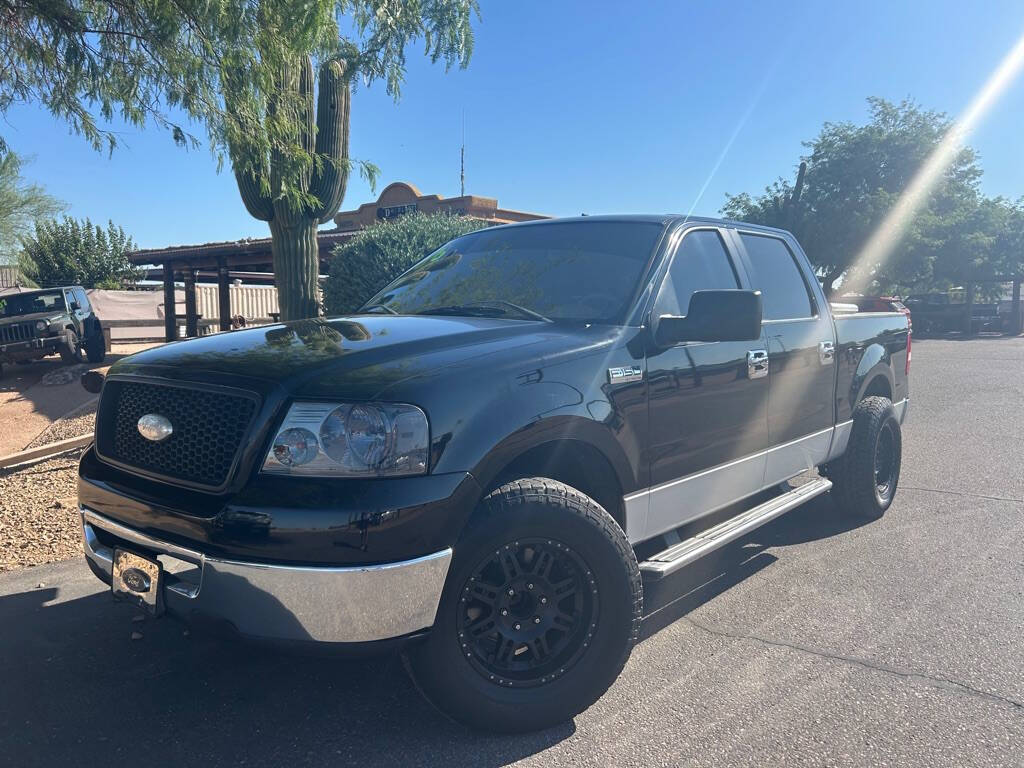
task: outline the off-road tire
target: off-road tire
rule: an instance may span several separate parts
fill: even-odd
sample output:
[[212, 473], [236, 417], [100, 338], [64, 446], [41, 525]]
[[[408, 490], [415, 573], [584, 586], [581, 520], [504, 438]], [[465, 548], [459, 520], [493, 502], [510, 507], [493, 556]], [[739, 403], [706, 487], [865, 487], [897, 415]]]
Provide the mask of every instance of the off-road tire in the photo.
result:
[[[512, 733], [543, 729], [568, 720], [597, 701], [620, 674], [638, 638], [642, 612], [642, 583], [635, 555], [619, 524], [594, 500], [567, 485], [547, 478], [526, 478], [504, 484], [485, 497], [456, 546], [433, 629], [425, 641], [409, 650], [409, 667], [420, 690], [438, 708], [459, 722], [483, 730]], [[583, 564], [593, 592], [596, 616], [569, 667], [544, 680], [492, 680], [475, 656], [470, 662], [459, 631], [465, 610], [463, 597], [482, 565], [508, 545], [525, 546], [523, 540], [570, 549], [575, 562]]]
[[69, 343], [59, 346], [59, 352], [61, 360], [66, 364], [80, 363], [82, 359], [80, 342], [77, 333], [73, 331], [68, 331], [67, 338]]
[[88, 338], [85, 345], [85, 349], [88, 362], [93, 363], [98, 363], [103, 362], [106, 353], [105, 344], [105, 339], [101, 330]]
[[[852, 430], [846, 452], [829, 467], [828, 475], [833, 483], [831, 494], [843, 514], [868, 519], [879, 519], [891, 505], [897, 490], [901, 463], [902, 441], [900, 424], [890, 399], [878, 396], [863, 398], [854, 410]], [[887, 465], [883, 474], [884, 484], [880, 484], [877, 462]]]

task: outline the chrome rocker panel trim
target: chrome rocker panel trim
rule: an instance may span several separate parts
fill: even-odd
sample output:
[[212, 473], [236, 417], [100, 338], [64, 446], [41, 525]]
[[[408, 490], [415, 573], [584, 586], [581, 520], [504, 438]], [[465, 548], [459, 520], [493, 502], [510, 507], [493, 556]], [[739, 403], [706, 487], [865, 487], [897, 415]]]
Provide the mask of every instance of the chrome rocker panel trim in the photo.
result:
[[366, 566], [344, 567], [285, 566], [220, 559], [150, 537], [82, 507], [83, 540], [86, 557], [99, 572], [111, 577], [113, 552], [98, 540], [96, 528], [160, 556], [165, 568], [165, 602], [169, 611], [185, 617], [194, 614], [207, 618], [228, 620], [243, 636], [272, 640], [359, 643], [399, 637], [433, 626], [452, 555], [450, 548], [408, 561]]

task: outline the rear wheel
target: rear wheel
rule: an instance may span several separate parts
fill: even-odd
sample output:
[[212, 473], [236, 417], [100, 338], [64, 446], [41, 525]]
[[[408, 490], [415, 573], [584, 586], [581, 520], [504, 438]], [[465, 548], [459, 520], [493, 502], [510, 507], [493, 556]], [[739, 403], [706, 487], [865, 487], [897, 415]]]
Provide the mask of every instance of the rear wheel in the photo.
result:
[[841, 458], [830, 467], [829, 475], [833, 483], [832, 495], [844, 513], [870, 519], [880, 518], [891, 504], [895, 496], [900, 473], [902, 447], [901, 428], [892, 404], [888, 398], [875, 396], [865, 398], [858, 404], [854, 412], [852, 431], [847, 449]]
[[548, 479], [530, 478], [506, 484], [489, 494], [457, 546], [433, 629], [424, 644], [411, 650], [412, 671], [423, 692], [438, 707], [456, 719], [471, 726], [493, 731], [520, 732], [545, 728], [567, 720], [588, 707], [602, 695], [621, 672], [639, 633], [642, 602], [640, 575], [634, 554], [620, 527], [595, 501], [566, 485]]

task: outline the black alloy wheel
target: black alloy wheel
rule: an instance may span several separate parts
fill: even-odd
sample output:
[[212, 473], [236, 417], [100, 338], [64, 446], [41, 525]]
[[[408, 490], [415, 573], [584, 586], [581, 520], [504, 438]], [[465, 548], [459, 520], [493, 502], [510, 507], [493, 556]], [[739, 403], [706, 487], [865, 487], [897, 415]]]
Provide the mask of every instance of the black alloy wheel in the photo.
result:
[[897, 471], [895, 464], [895, 438], [893, 430], [892, 421], [886, 421], [881, 427], [876, 437], [874, 453], [874, 475], [876, 492], [880, 502], [884, 503], [890, 499], [894, 492], [893, 481]]
[[599, 618], [599, 595], [592, 573], [577, 553], [561, 542], [544, 538], [530, 538], [511, 542], [482, 559], [464, 585], [457, 621], [458, 636], [465, 656], [476, 671], [491, 682], [512, 687], [530, 687], [544, 684], [571, 669], [588, 647]]

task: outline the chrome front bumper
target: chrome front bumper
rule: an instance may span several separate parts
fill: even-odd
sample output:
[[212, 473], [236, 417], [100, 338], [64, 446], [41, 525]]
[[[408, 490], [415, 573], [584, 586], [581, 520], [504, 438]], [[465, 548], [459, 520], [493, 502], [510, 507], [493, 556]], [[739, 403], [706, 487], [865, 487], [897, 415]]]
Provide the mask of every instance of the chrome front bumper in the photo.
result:
[[85, 508], [81, 509], [85, 555], [97, 573], [112, 578], [113, 549], [101, 542], [96, 530], [105, 532], [139, 554], [158, 558], [164, 566], [163, 587], [166, 610], [185, 618], [193, 616], [230, 622], [241, 635], [264, 639], [348, 643], [369, 642], [403, 636], [432, 626], [453, 552], [449, 549], [408, 561], [358, 567], [318, 567], [286, 566], [219, 559], [145, 535]]

